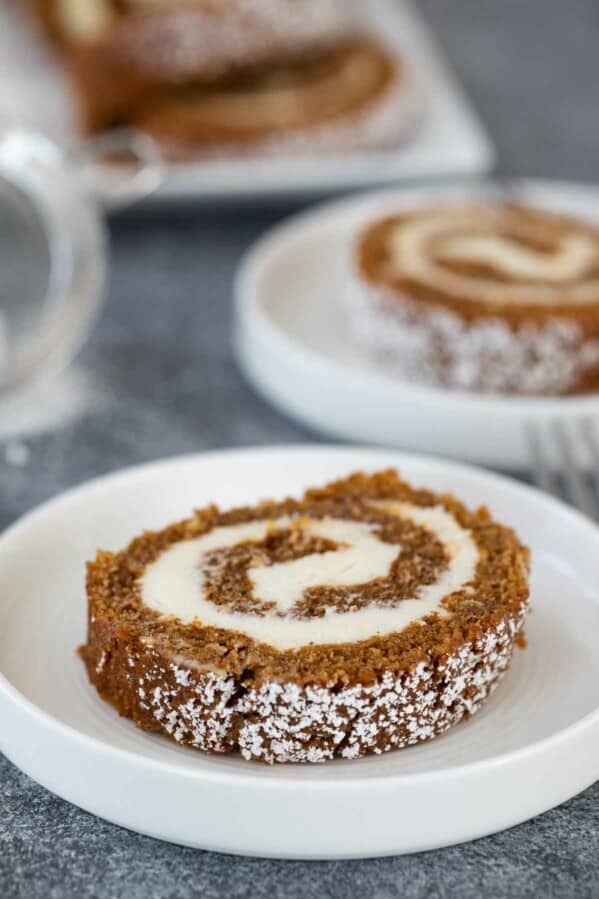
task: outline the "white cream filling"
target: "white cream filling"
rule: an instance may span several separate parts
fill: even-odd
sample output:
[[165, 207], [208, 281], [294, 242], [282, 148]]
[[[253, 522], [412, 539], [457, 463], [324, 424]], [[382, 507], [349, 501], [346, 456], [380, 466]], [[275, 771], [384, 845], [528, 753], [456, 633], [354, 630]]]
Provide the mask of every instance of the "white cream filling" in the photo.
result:
[[81, 40], [94, 39], [102, 35], [109, 27], [113, 18], [110, 6], [105, 0], [58, 0], [57, 7], [57, 17], [60, 24], [69, 37]]
[[450, 260], [490, 265], [510, 278], [544, 281], [563, 281], [580, 278], [596, 259], [597, 253], [594, 241], [586, 235], [578, 234], [564, 235], [554, 254], [539, 253], [507, 237], [480, 234], [451, 237], [443, 245], [443, 257]]
[[185, 102], [181, 104], [191, 120], [232, 120], [238, 126], [255, 127], [290, 127], [306, 124], [306, 120], [315, 114], [339, 111], [340, 96], [349, 104], [363, 100], [369, 86], [377, 79], [378, 61], [371, 58], [368, 51], [358, 51], [353, 53], [332, 71], [310, 80], [299, 80], [294, 84], [286, 86], [272, 79], [270, 84], [265, 81], [251, 91], [215, 90], [210, 94], [199, 97], [196, 103]]
[[365, 583], [388, 573], [398, 554], [399, 546], [382, 542], [372, 531], [372, 526], [362, 522], [326, 518], [322, 519], [308, 519], [301, 529], [308, 536], [325, 538], [341, 545], [338, 549], [304, 556], [291, 561], [265, 566], [249, 568], [248, 574], [254, 586], [253, 594], [263, 601], [274, 602], [280, 611], [287, 611], [302, 597], [307, 589], [325, 584], [335, 588]]
[[[471, 534], [442, 506], [422, 507], [402, 502], [380, 501], [373, 504], [389, 513], [408, 519], [427, 530], [443, 544], [450, 562], [435, 583], [420, 587], [412, 598], [403, 600], [395, 607], [368, 606], [348, 611], [327, 610], [325, 616], [300, 619], [287, 613], [310, 586], [357, 586], [388, 575], [392, 565], [401, 551], [401, 545], [384, 543], [375, 532], [376, 525], [342, 519], [291, 519], [287, 517], [216, 528], [200, 538], [174, 544], [146, 567], [141, 583], [142, 600], [150, 608], [167, 616], [174, 616], [184, 623], [198, 621], [203, 625], [238, 631], [256, 640], [283, 650], [314, 644], [353, 642], [400, 631], [433, 612], [444, 613], [443, 598], [467, 585], [474, 578], [479, 552]], [[312, 554], [284, 563], [251, 567], [248, 572], [256, 599], [276, 603], [272, 613], [261, 616], [233, 611], [206, 600], [204, 589], [203, 561], [208, 553], [247, 541], [261, 542], [269, 532], [288, 529], [291, 523], [309, 535], [322, 537], [340, 544], [337, 550]]]
[[[541, 253], [518, 242], [517, 235], [511, 238], [498, 232], [501, 227], [509, 226], [509, 218], [504, 223], [502, 211], [493, 208], [457, 209], [451, 207], [445, 210], [435, 210], [395, 227], [388, 238], [391, 254], [388, 273], [408, 277], [460, 299], [482, 302], [493, 301], [546, 305], [569, 303], [580, 305], [599, 302], [599, 279], [587, 276], [599, 259], [599, 243], [582, 230], [562, 235], [552, 253]], [[491, 265], [497, 271], [513, 279], [507, 282], [489, 277], [482, 278], [452, 271], [444, 264], [447, 260]]]

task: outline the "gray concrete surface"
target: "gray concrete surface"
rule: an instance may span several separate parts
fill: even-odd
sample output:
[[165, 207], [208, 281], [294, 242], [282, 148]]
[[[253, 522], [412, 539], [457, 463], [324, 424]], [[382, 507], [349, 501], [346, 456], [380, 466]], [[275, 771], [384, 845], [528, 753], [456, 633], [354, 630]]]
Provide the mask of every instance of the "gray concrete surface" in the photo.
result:
[[[100, 323], [79, 361], [79, 400], [88, 407], [49, 430], [0, 444], [0, 526], [5, 526], [30, 507], [91, 476], [156, 457], [216, 447], [314, 440], [315, 436], [274, 412], [245, 386], [232, 361], [229, 343], [232, 275], [241, 253], [261, 231], [290, 210], [282, 207], [224, 214], [205, 211], [159, 217], [131, 216], [113, 223], [113, 270], [109, 299]], [[352, 862], [306, 863], [233, 858], [162, 844], [104, 823], [56, 798], [0, 758], [0, 899], [178, 899], [256, 896], [271, 899], [391, 899], [397, 897], [444, 899], [599, 896], [599, 784], [557, 809], [505, 833], [467, 845], [416, 856]], [[420, 0], [420, 5], [470, 93], [497, 146], [502, 174], [599, 180], [599, 4], [594, 0]]]

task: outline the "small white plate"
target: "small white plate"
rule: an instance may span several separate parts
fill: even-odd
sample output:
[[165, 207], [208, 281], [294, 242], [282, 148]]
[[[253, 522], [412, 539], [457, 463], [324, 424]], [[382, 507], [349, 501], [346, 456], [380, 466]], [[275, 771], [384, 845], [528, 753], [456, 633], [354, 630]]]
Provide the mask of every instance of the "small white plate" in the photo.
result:
[[[291, 858], [348, 858], [412, 852], [469, 840], [514, 825], [571, 797], [599, 777], [599, 530], [576, 512], [536, 491], [502, 477], [450, 463], [361, 448], [297, 447], [224, 452], [186, 457], [128, 470], [81, 487], [31, 513], [0, 537], [0, 745], [6, 755], [34, 779], [66, 799], [106, 819], [157, 838], [218, 851]], [[420, 746], [354, 761], [267, 767], [235, 757], [202, 754], [140, 731], [102, 702], [88, 682], [75, 649], [85, 636], [84, 562], [100, 547], [116, 550], [142, 529], [159, 527], [214, 499], [224, 505], [300, 493], [307, 485], [323, 483], [358, 468], [372, 470], [394, 465], [413, 483], [455, 492], [472, 506], [485, 502], [499, 519], [514, 526], [533, 550], [533, 610], [527, 625], [529, 648], [516, 652], [511, 669], [483, 710], [445, 735]]]
[[[404, 207], [435, 200], [496, 198], [507, 189], [482, 182], [468, 185], [387, 190], [324, 204], [276, 226], [257, 242], [242, 262], [236, 280], [236, 316], [235, 343], [238, 362], [252, 385], [274, 405], [311, 427], [341, 438], [434, 453], [496, 467], [524, 469], [530, 467], [527, 422], [543, 423], [559, 416], [570, 420], [599, 415], [599, 395], [547, 398], [498, 396], [429, 387], [391, 377], [351, 338], [341, 297], [347, 283], [351, 243], [358, 229], [369, 220]], [[571, 213], [599, 223], [599, 189], [588, 185], [528, 180], [509, 184], [509, 196], [564, 213]]]
[[[335, 191], [352, 187], [434, 176], [479, 174], [490, 170], [494, 160], [492, 147], [468, 101], [429, 30], [407, 0], [370, 0], [367, 4], [352, 0], [355, 14], [370, 27], [381, 32], [389, 43], [399, 49], [410, 63], [423, 114], [413, 133], [397, 149], [305, 158], [278, 158], [233, 160], [168, 166], [162, 186], [150, 201], [219, 200], [273, 196], [286, 197]], [[59, 141], [75, 134], [69, 86], [53, 61], [17, 20], [9, 8], [0, 4], [0, 117], [25, 113], [30, 121]], [[100, 175], [98, 185], [100, 195], [105, 185]]]

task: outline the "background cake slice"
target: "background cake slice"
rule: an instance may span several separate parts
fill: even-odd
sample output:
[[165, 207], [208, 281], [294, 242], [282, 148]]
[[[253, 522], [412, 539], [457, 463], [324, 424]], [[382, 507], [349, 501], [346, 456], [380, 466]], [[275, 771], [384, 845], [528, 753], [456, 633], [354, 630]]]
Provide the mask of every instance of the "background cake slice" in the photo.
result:
[[146, 532], [120, 553], [101, 552], [88, 567], [89, 638], [81, 651], [91, 680], [103, 698], [144, 729], [160, 732], [185, 745], [212, 752], [240, 752], [244, 758], [272, 762], [317, 762], [338, 757], [353, 759], [371, 751], [377, 753], [430, 739], [477, 710], [508, 667], [528, 602], [528, 553], [511, 530], [494, 522], [484, 508], [472, 513], [452, 497], [413, 489], [389, 471], [370, 476], [359, 474], [305, 494], [304, 498], [221, 512], [213, 506], [159, 532]]
[[346, 299], [353, 336], [390, 370], [409, 380], [455, 388], [526, 394], [556, 394], [585, 391], [599, 387], [599, 231], [590, 224], [521, 204], [465, 204], [416, 207], [369, 223], [357, 237]]
[[175, 161], [205, 156], [340, 150], [382, 145], [399, 140], [413, 122], [417, 104], [402, 61], [378, 39], [358, 28], [340, 0], [258, 0], [178, 0], [172, 4], [160, 0], [30, 0], [38, 20], [58, 48], [73, 82], [83, 131], [93, 133], [128, 124], [149, 132], [160, 144], [165, 158]]
[[337, 151], [344, 152], [361, 148], [383, 146], [399, 141], [414, 122], [417, 105], [403, 62], [376, 39], [366, 35], [349, 38], [320, 53], [243, 70], [233, 76], [208, 85], [195, 85], [138, 110], [131, 118], [132, 124], [156, 138], [169, 160], [183, 160], [196, 156], [264, 154], [289, 154]]

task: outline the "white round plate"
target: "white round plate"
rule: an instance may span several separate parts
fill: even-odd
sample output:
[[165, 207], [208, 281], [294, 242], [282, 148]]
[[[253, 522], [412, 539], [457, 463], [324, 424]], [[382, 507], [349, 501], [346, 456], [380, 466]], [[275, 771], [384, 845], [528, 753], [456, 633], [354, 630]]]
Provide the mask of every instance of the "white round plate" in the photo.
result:
[[[127, 470], [80, 487], [29, 514], [0, 537], [0, 696], [0, 748], [26, 773], [63, 798], [114, 823], [158, 838], [207, 849], [255, 855], [295, 858], [363, 857], [424, 850], [472, 839], [516, 824], [571, 797], [599, 777], [599, 529], [574, 511], [534, 490], [504, 478], [451, 463], [362, 448], [294, 447], [224, 452], [185, 457]], [[428, 744], [359, 760], [269, 767], [234, 757], [203, 754], [141, 731], [102, 702], [88, 682], [75, 648], [85, 639], [84, 564], [98, 548], [117, 549], [144, 528], [157, 528], [214, 499], [223, 506], [294, 494], [359, 468], [373, 470], [395, 465], [413, 483], [455, 492], [472, 506], [485, 502], [498, 518], [514, 526], [533, 549], [533, 609], [528, 625], [529, 648], [516, 652], [512, 668], [479, 714]]]
[[[419, 202], [498, 196], [498, 186], [483, 184], [377, 192], [323, 205], [275, 227], [250, 250], [239, 270], [236, 283], [236, 355], [245, 374], [254, 387], [273, 404], [309, 426], [338, 437], [445, 455], [501, 468], [527, 468], [530, 463], [526, 426], [529, 421], [540, 423], [559, 416], [572, 420], [587, 416], [599, 416], [599, 395], [551, 398], [491, 396], [429, 387], [399, 380], [382, 371], [350, 337], [341, 297], [346, 284], [350, 246], [357, 229], [370, 219]], [[599, 187], [523, 180], [509, 185], [509, 195], [543, 207], [582, 216], [599, 223]]]

